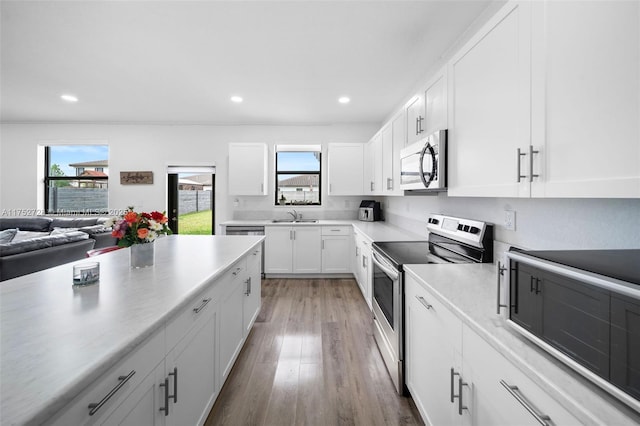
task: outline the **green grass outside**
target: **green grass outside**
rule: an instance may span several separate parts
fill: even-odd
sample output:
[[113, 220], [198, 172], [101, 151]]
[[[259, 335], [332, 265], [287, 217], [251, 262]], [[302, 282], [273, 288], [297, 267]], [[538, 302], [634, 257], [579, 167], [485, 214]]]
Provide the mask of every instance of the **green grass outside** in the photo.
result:
[[179, 234], [186, 235], [212, 235], [211, 222], [212, 210], [204, 210], [206, 211], [194, 212], [178, 216]]

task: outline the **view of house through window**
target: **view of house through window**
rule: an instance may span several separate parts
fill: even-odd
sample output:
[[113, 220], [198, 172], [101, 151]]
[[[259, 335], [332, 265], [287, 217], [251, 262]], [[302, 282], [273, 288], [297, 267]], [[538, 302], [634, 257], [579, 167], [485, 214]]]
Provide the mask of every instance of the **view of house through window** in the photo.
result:
[[281, 145], [276, 147], [276, 196], [275, 205], [321, 205], [321, 198], [320, 184], [321, 180], [321, 149], [319, 145], [306, 147]]
[[45, 191], [45, 209], [47, 213], [108, 213], [108, 157], [109, 149], [107, 145], [53, 145], [45, 147], [45, 175], [44, 179]]

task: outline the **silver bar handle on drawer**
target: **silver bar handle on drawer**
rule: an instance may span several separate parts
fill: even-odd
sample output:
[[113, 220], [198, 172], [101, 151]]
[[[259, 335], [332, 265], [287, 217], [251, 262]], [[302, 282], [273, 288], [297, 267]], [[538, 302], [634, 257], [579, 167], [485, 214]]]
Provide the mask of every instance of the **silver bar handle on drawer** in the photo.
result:
[[206, 298], [208, 299], [203, 299], [201, 303], [198, 307], [194, 308], [193, 307], [193, 312], [197, 314], [213, 299], [211, 298]]
[[521, 157], [527, 155], [526, 153], [522, 153], [520, 148], [517, 148], [517, 182], [520, 182], [522, 178], [526, 178], [526, 175], [522, 175], [521, 172]]
[[427, 302], [422, 296], [415, 296], [416, 299], [428, 310], [432, 308], [432, 305]]
[[[177, 404], [177, 390], [178, 376], [178, 372], [177, 367], [174, 367], [174, 368], [173, 372], [169, 373], [168, 376], [173, 376], [174, 380], [173, 393], [173, 395], [168, 395], [167, 399], [169, 398], [173, 398], [173, 402]], [[168, 388], [167, 390], [167, 395], [168, 393]]]
[[251, 277], [249, 277], [245, 282], [247, 285], [245, 295], [249, 296], [251, 293]]
[[527, 410], [541, 425], [545, 426], [549, 426], [551, 420], [550, 416], [537, 412], [531, 403], [522, 395], [517, 386], [510, 385], [504, 380], [500, 380], [500, 384]]
[[87, 406], [90, 409], [89, 414], [91, 416], [95, 414], [102, 406], [122, 388], [126, 382], [130, 380], [135, 374], [135, 370], [133, 370], [125, 376], [118, 376], [119, 383], [113, 388], [111, 390], [102, 400], [97, 403], [91, 403]]
[[159, 408], [159, 411], [164, 411], [164, 415], [167, 416], [169, 415], [169, 390], [168, 377], [164, 378], [164, 382], [159, 384], [159, 387], [165, 387], [164, 391], [165, 393], [164, 398], [164, 402], [165, 406]]
[[534, 150], [532, 145], [530, 145], [529, 148], [529, 157], [530, 155], [529, 162], [530, 168], [529, 173], [530, 171], [530, 177], [529, 182], [533, 182], [534, 177], [539, 177], [539, 174], [534, 174], [533, 171], [533, 154], [538, 154], [540, 150]]
[[497, 276], [497, 314], [500, 315], [500, 309], [503, 308], [507, 308], [510, 306], [499, 303], [501, 302], [501, 281], [500, 277], [504, 275], [504, 273], [507, 269], [506, 267], [502, 266], [500, 261], [498, 261]]

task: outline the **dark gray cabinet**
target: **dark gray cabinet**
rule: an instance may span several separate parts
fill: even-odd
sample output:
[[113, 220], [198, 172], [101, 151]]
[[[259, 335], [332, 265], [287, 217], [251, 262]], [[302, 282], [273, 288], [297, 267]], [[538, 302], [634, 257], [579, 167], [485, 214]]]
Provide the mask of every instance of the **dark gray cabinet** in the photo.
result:
[[610, 296], [608, 292], [559, 275], [538, 269], [525, 264], [513, 262], [511, 272], [511, 287], [510, 316], [511, 320], [602, 377], [609, 379], [609, 346], [610, 342], [609, 305]]
[[611, 300], [611, 382], [637, 399], [640, 399], [640, 301], [618, 295], [612, 295]]

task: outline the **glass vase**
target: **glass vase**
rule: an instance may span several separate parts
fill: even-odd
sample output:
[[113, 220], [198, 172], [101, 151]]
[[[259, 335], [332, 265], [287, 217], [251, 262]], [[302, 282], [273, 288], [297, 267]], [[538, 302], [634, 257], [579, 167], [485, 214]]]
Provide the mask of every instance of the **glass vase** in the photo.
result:
[[130, 263], [132, 268], [142, 268], [152, 266], [154, 265], [155, 250], [154, 249], [155, 246], [153, 242], [149, 243], [137, 244], [130, 246]]

